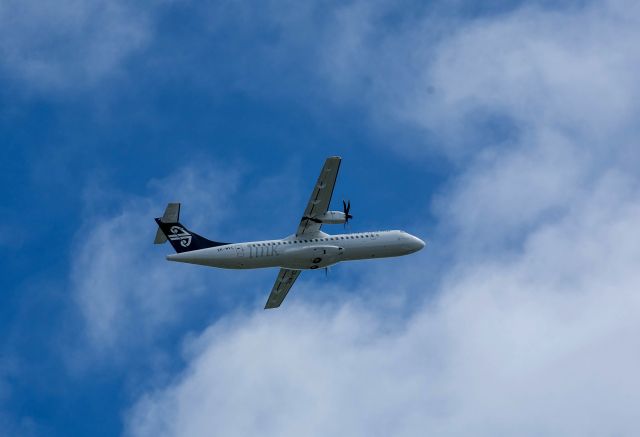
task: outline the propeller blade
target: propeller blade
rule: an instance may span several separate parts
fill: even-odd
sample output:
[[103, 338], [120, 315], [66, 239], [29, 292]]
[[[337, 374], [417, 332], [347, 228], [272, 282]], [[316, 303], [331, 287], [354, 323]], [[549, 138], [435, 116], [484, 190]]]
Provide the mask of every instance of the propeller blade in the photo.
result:
[[345, 220], [344, 225], [345, 229], [348, 223], [349, 219], [353, 218], [354, 217], [350, 214], [350, 210], [351, 206], [350, 200], [348, 201], [343, 200], [343, 211], [345, 215]]
[[345, 215], [345, 216], [349, 216], [349, 213], [351, 205], [350, 206], [350, 201], [346, 202], [343, 199], [343, 211]]

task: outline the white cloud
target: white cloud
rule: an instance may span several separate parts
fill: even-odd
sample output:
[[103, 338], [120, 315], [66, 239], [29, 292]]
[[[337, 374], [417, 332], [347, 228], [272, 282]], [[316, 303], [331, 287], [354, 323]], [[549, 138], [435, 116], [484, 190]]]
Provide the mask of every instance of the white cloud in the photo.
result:
[[151, 35], [150, 13], [153, 5], [145, 2], [137, 6], [121, 1], [104, 1], [70, 0], [60, 1], [8, 0], [0, 3], [0, 66], [9, 76], [33, 89], [62, 89], [67, 90], [92, 84], [117, 72], [124, 60], [131, 54], [145, 46]]
[[[234, 193], [238, 174], [203, 166], [200, 170], [182, 169], [165, 179], [153, 181], [150, 185], [151, 196], [147, 197], [128, 197], [118, 202], [119, 211], [105, 215], [87, 213], [83, 226], [76, 237], [72, 268], [73, 292], [86, 327], [85, 331], [89, 344], [94, 351], [117, 360], [119, 355], [129, 344], [149, 344], [162, 332], [161, 327], [177, 323], [183, 316], [179, 308], [184, 299], [192, 298], [205, 290], [202, 269], [186, 269], [164, 260], [161, 248], [152, 244], [156, 229], [153, 218], [161, 215], [168, 201], [181, 201], [184, 205], [181, 221], [206, 235], [215, 235], [216, 226], [230, 213], [228, 198]], [[91, 203], [101, 203], [105, 195], [91, 191], [87, 196]], [[207, 289], [215, 288], [212, 284], [208, 284]]]
[[185, 347], [189, 366], [170, 386], [143, 396], [129, 417], [130, 435], [256, 435], [423, 435], [428, 432], [440, 435], [541, 435], [634, 435], [637, 430], [634, 406], [640, 402], [640, 383], [634, 375], [640, 360], [635, 333], [640, 327], [640, 298], [636, 292], [640, 284], [640, 239], [634, 229], [640, 218], [640, 191], [635, 183], [613, 174], [600, 182], [594, 192], [577, 205], [569, 216], [531, 232], [522, 251], [505, 261], [491, 258], [450, 271], [439, 298], [391, 330], [383, 323], [384, 313], [370, 313], [365, 304], [310, 307], [289, 306], [281, 311], [225, 318]]
[[[319, 72], [327, 81], [335, 94], [348, 101], [361, 101], [374, 118], [374, 126], [423, 129], [435, 137], [430, 147], [461, 159], [505, 139], [499, 135], [487, 138], [487, 124], [498, 124], [525, 135], [541, 127], [564, 130], [571, 135], [586, 135], [590, 141], [599, 140], [602, 149], [609, 146], [611, 131], [630, 127], [635, 121], [640, 93], [635, 73], [640, 67], [640, 50], [637, 42], [640, 38], [640, 12], [636, 3], [628, 0], [609, 0], [564, 7], [560, 5], [550, 10], [537, 6], [523, 7], [507, 13], [465, 20], [439, 10], [437, 6], [423, 9], [421, 15], [399, 20], [390, 31], [388, 23], [394, 15], [394, 2], [354, 2], [338, 10], [325, 25], [322, 34], [322, 46], [318, 47]], [[581, 126], [580, 132], [572, 131], [576, 124]]]
[[438, 198], [435, 203], [443, 227], [449, 231], [450, 243], [460, 244], [459, 253], [478, 249], [481, 254], [488, 249], [495, 250], [516, 245], [533, 229], [548, 220], [554, 220], [569, 212], [573, 202], [591, 188], [595, 164], [587, 153], [581, 154], [573, 139], [558, 132], [542, 130], [523, 138], [523, 143], [507, 147], [490, 148], [468, 163], [464, 172]]
[[[441, 280], [437, 297], [429, 296], [407, 320], [389, 325], [383, 321], [394, 315], [368, 308], [367, 299], [395, 293], [393, 284], [373, 285], [362, 302], [320, 306], [289, 306], [278, 311], [225, 317], [184, 348], [188, 366], [174, 381], [142, 396], [128, 414], [127, 430], [130, 435], [371, 435], [637, 435], [636, 405], [640, 404], [640, 380], [635, 377], [640, 361], [637, 333], [640, 328], [640, 269], [640, 237], [635, 229], [640, 221], [640, 182], [633, 168], [639, 163], [635, 147], [638, 86], [632, 75], [640, 61], [637, 51], [639, 9], [628, 2], [612, 1], [551, 12], [529, 8], [464, 24], [438, 43], [429, 62], [412, 63], [405, 50], [385, 55], [419, 73], [412, 81], [406, 72], [399, 78], [373, 72], [372, 90], [387, 80], [393, 92], [371, 96], [377, 109], [434, 130], [443, 138], [443, 150], [453, 149], [461, 172], [443, 192], [437, 209], [442, 229], [432, 238], [449, 238], [453, 247], [453, 264], [443, 266], [442, 278], [423, 278], [425, 294], [430, 282]], [[487, 132], [469, 123], [475, 117], [500, 116], [517, 125], [518, 135], [503, 143], [468, 147], [473, 131]], [[388, 46], [422, 48], [418, 30], [387, 35]], [[413, 256], [414, 277], [397, 276], [398, 289], [422, 276], [421, 259]], [[369, 57], [378, 47], [365, 42], [361, 54]], [[359, 70], [345, 65], [342, 71], [358, 77]], [[358, 37], [350, 37], [345, 46], [350, 51]]]
[[[273, 281], [275, 273], [267, 270], [261, 273], [218, 271], [201, 267], [168, 262], [164, 258], [173, 249], [152, 244], [157, 229], [153, 218], [161, 215], [167, 202], [181, 201], [181, 222], [202, 235], [221, 241], [236, 241], [276, 232], [281, 208], [294, 201], [298, 193], [294, 190], [287, 198], [275, 203], [264, 191], [279, 189], [293, 179], [285, 169], [276, 175], [264, 175], [254, 183], [263, 189], [239, 193], [245, 170], [237, 162], [231, 170], [200, 162], [198, 166], [181, 168], [165, 178], [150, 180], [146, 195], [116, 194], [108, 181], [100, 180], [86, 190], [82, 225], [76, 234], [71, 257], [71, 290], [81, 318], [82, 333], [77, 344], [70, 345], [68, 365], [82, 371], [87, 363], [94, 364], [97, 357], [107, 365], [127, 365], [130, 351], [145, 349], [145, 353], [163, 355], [155, 346], [178, 326], [183, 326], [192, 315], [195, 307], [206, 303], [211, 306], [211, 317], [220, 307], [235, 306], [254, 297], [252, 293], [264, 290], [259, 299], [265, 299], [271, 283], [263, 281], [265, 275]], [[221, 232], [222, 224], [230, 221], [244, 223], [235, 231]], [[245, 211], [240, 219], [235, 218], [238, 205], [250, 206], [250, 215]]]
[[503, 114], [524, 128], [537, 129], [541, 127], [568, 130], [571, 136], [576, 134], [574, 127], [579, 126], [579, 134], [593, 142], [600, 141], [609, 147], [607, 133], [629, 126], [638, 110], [640, 88], [633, 72], [640, 67], [640, 50], [636, 42], [640, 39], [640, 10], [635, 2], [613, 1], [591, 3], [585, 7], [552, 12], [531, 8], [525, 8], [512, 14], [506, 19], [485, 19], [464, 27], [438, 47], [432, 68], [418, 80], [417, 89], [407, 107], [407, 116], [432, 130], [443, 123], [449, 127], [448, 136], [458, 129], [468, 135], [473, 133], [464, 127], [478, 111]]

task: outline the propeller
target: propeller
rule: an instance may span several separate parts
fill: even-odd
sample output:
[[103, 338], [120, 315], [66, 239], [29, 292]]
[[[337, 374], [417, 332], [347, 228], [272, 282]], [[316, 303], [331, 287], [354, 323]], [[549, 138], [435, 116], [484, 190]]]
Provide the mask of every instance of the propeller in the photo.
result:
[[350, 200], [346, 202], [343, 199], [343, 211], [345, 215], [345, 220], [344, 224], [345, 228], [347, 224], [348, 223], [349, 219], [353, 218], [353, 216], [349, 214], [350, 208], [351, 208], [350, 201]]

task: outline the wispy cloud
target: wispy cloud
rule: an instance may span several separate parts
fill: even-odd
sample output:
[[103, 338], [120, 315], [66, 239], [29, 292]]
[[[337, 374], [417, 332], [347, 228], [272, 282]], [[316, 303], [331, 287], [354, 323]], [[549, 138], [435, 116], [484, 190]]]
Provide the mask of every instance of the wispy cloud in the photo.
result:
[[[174, 324], [181, 320], [181, 312], [176, 310], [184, 300], [202, 293], [205, 282], [202, 277], [203, 270], [185, 269], [164, 261], [160, 252], [152, 244], [156, 228], [152, 218], [161, 215], [168, 201], [184, 202], [188, 215], [181, 220], [205, 234], [215, 233], [216, 228], [230, 211], [228, 198], [235, 192], [238, 175], [233, 171], [221, 171], [203, 164], [198, 170], [183, 168], [167, 178], [151, 181], [149, 197], [126, 196], [116, 203], [118, 210], [104, 214], [89, 213], [76, 237], [72, 268], [73, 293], [84, 322], [87, 343], [99, 356], [110, 356], [117, 361], [118, 354], [133, 345], [152, 344], [161, 330], [160, 327]], [[104, 195], [91, 191], [87, 196], [89, 202], [100, 203]]]
[[0, 3], [0, 66], [7, 76], [31, 90], [70, 90], [96, 84], [100, 80], [117, 73], [128, 56], [144, 47], [150, 39], [152, 32], [151, 16], [155, 5], [149, 2], [143, 2], [135, 6], [128, 2], [72, 0], [58, 1], [8, 0]]
[[[93, 362], [96, 357], [108, 365], [126, 365], [127, 351], [143, 348], [153, 351], [161, 339], [188, 319], [199, 299], [204, 299], [212, 305], [209, 311], [210, 317], [215, 317], [216, 307], [253, 299], [252, 292], [260, 292], [261, 300], [266, 298], [270, 282], [256, 284], [263, 276], [244, 274], [229, 284], [227, 272], [167, 262], [163, 254], [174, 252], [170, 248], [152, 245], [156, 230], [153, 218], [161, 215], [167, 202], [182, 202], [181, 223], [203, 235], [224, 241], [246, 240], [257, 232], [264, 237], [264, 231], [273, 234], [281, 209], [299, 195], [296, 188], [289, 190], [285, 199], [277, 200], [264, 193], [280, 189], [293, 179], [287, 169], [275, 175], [262, 175], [248, 186], [243, 186], [248, 178], [241, 164], [222, 167], [201, 160], [197, 166], [183, 167], [168, 176], [149, 181], [147, 193], [140, 195], [114, 192], [103, 179], [87, 188], [82, 225], [75, 237], [72, 250], [70, 278], [73, 296], [81, 317], [80, 325], [83, 333], [72, 352], [73, 358], [84, 357], [78, 363], [70, 362], [71, 367]], [[222, 236], [221, 225], [228, 222], [243, 223], [242, 227]], [[251, 207], [242, 211], [236, 210], [235, 202]], [[275, 272], [265, 271], [264, 275], [273, 280]], [[253, 183], [262, 188], [254, 191]], [[295, 214], [290, 223], [295, 223]]]
[[[440, 11], [438, 6], [424, 8], [418, 16], [405, 17], [388, 2], [369, 3], [356, 2], [337, 10], [327, 22], [321, 45], [317, 49], [320, 75], [330, 84], [334, 93], [344, 100], [357, 99], [379, 123], [424, 129], [424, 133], [436, 137], [428, 146], [454, 157], [464, 157], [497, 143], [513, 141], [520, 134], [544, 127], [571, 131], [577, 124], [590, 141], [599, 140], [604, 148], [610, 146], [606, 133], [627, 127], [634, 122], [640, 88], [633, 72], [638, 70], [640, 55], [636, 42], [640, 37], [638, 22], [640, 14], [634, 1], [610, 0], [605, 2], [590, 2], [549, 9], [535, 4], [515, 9], [507, 13], [470, 18]], [[397, 17], [389, 26], [390, 17]]]

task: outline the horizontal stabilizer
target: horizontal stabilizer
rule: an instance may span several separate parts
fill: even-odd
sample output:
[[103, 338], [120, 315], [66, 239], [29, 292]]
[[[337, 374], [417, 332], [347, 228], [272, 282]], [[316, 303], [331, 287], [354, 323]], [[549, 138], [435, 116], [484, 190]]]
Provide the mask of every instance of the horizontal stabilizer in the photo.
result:
[[[179, 223], [180, 203], [168, 203], [168, 204], [162, 217], [160, 220], [165, 223]], [[159, 226], [154, 240], [154, 244], [162, 244], [166, 242], [167, 238], [160, 228]]]

